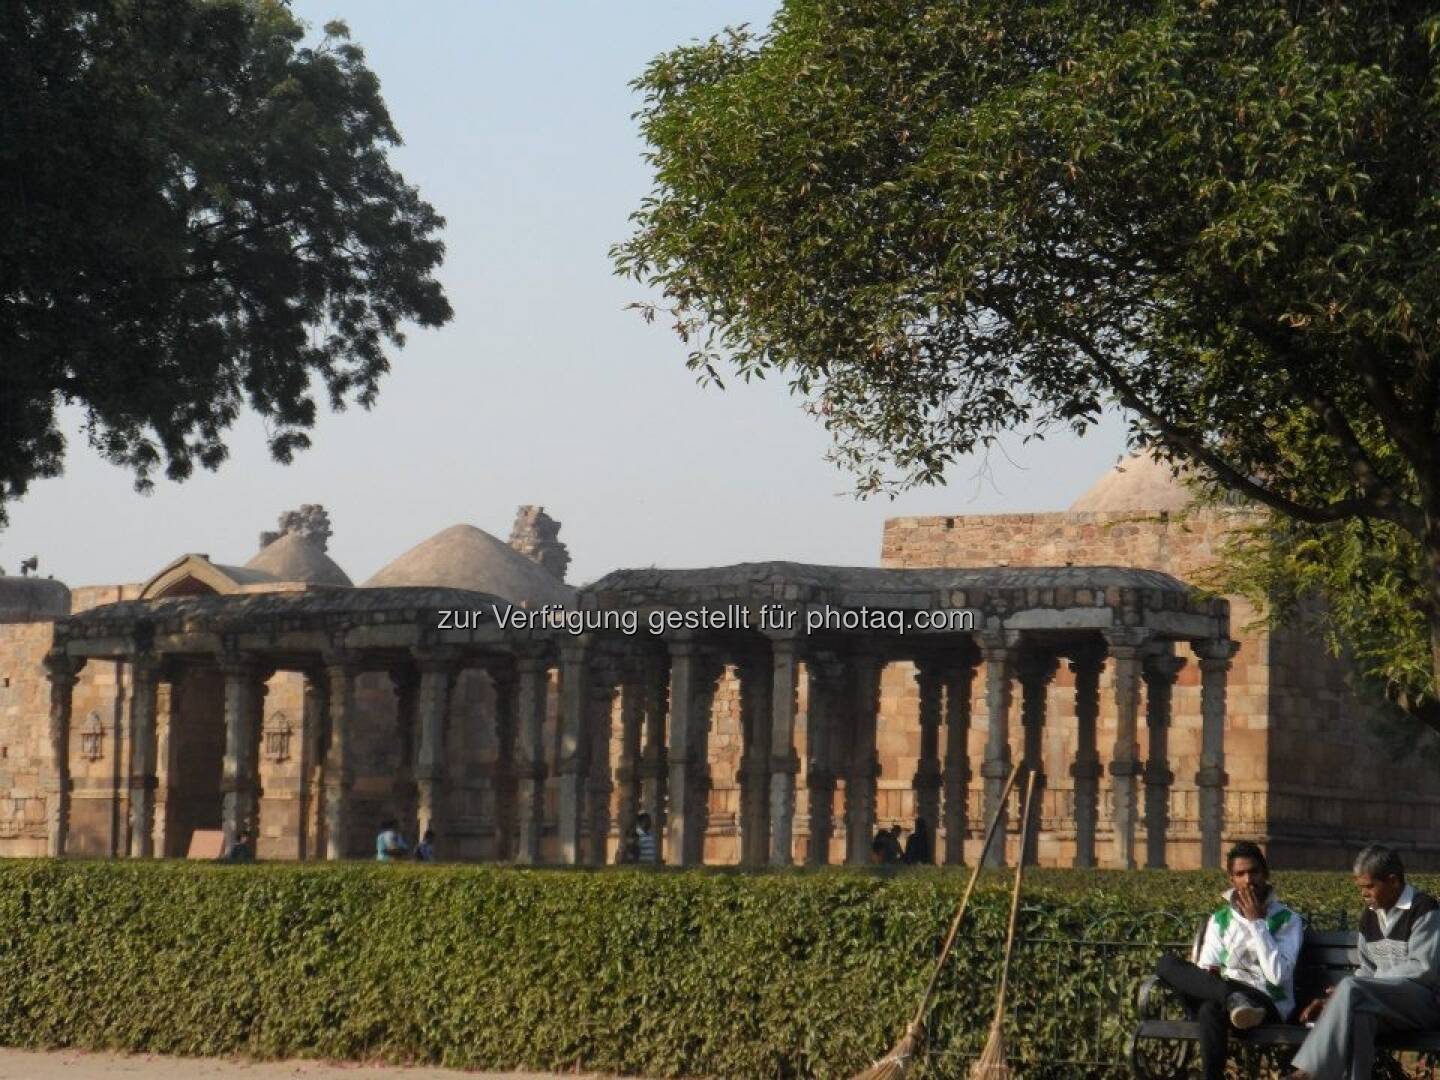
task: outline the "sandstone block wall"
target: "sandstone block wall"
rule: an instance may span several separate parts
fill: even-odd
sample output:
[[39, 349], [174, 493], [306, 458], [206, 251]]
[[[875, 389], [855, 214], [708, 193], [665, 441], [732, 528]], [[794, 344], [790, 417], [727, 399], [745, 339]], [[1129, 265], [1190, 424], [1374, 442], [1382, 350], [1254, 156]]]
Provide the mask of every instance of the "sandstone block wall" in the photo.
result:
[[43, 855], [46, 849], [46, 801], [41, 782], [50, 753], [48, 738], [49, 690], [41, 662], [51, 643], [51, 622], [0, 623], [0, 793], [0, 855], [11, 856]]

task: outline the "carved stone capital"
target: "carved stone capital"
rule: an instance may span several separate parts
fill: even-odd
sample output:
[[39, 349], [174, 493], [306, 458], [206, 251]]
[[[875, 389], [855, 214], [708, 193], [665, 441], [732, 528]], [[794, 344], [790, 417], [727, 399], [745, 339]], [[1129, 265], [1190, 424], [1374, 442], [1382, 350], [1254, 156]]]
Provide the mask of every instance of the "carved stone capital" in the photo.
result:
[[1098, 780], [1102, 772], [1101, 764], [1098, 759], [1074, 760], [1069, 769], [1071, 777], [1077, 780]]
[[1025, 685], [1041, 688], [1049, 684], [1058, 668], [1058, 659], [1054, 654], [1036, 650], [1028, 650], [1021, 653], [1016, 668], [1017, 678]]
[[77, 680], [80, 671], [86, 663], [84, 659], [72, 657], [62, 650], [52, 650], [45, 655], [43, 663], [46, 675], [54, 688], [71, 688]]
[[999, 630], [985, 630], [974, 635], [983, 659], [987, 664], [1003, 663], [1009, 665], [1014, 663], [1018, 653], [1019, 637], [1018, 633]]
[[1196, 786], [1204, 788], [1222, 788], [1228, 784], [1229, 778], [1222, 766], [1215, 766], [1204, 766], [1197, 771], [1195, 779]]
[[973, 778], [973, 774], [967, 763], [963, 762], [946, 766], [943, 770], [943, 782], [947, 789], [963, 787]]
[[1174, 783], [1175, 775], [1163, 762], [1155, 761], [1146, 762], [1143, 773], [1143, 779], [1147, 786], [1168, 787]]
[[1190, 643], [1192, 650], [1198, 658], [1201, 672], [1212, 673], [1228, 671], [1231, 665], [1231, 660], [1240, 648], [1240, 643], [1229, 639], [1207, 639]]
[[358, 652], [347, 647], [338, 636], [320, 650], [322, 666], [330, 673], [345, 671], [352, 676], [358, 672], [360, 658]]
[[1152, 654], [1146, 656], [1142, 670], [1146, 683], [1156, 683], [1173, 684], [1187, 662], [1185, 658], [1167, 654]]
[[938, 788], [943, 778], [943, 774], [938, 762], [930, 761], [921, 761], [918, 766], [913, 778], [913, 787], [918, 788]]
[[913, 659], [914, 679], [921, 692], [936, 692], [944, 687], [948, 666], [944, 659], [934, 656], [923, 656]]
[[1076, 648], [1070, 655], [1067, 665], [1072, 673], [1079, 675], [1097, 675], [1104, 665], [1105, 657], [1105, 650], [1097, 644]]

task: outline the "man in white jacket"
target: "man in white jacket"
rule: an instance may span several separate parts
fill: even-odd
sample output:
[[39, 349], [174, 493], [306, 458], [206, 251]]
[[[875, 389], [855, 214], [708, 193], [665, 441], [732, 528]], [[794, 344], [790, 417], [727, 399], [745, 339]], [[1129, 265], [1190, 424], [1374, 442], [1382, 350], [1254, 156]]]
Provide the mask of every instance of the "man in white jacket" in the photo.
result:
[[1256, 844], [1242, 840], [1227, 853], [1226, 866], [1231, 888], [1224, 894], [1226, 904], [1209, 917], [1197, 964], [1166, 953], [1157, 965], [1157, 976], [1179, 994], [1201, 1029], [1200, 1047], [1205, 1080], [1224, 1080], [1230, 1026], [1244, 1031], [1266, 1021], [1281, 1022], [1288, 1018], [1294, 1007], [1293, 977], [1303, 938], [1301, 918], [1273, 896], [1266, 857]]

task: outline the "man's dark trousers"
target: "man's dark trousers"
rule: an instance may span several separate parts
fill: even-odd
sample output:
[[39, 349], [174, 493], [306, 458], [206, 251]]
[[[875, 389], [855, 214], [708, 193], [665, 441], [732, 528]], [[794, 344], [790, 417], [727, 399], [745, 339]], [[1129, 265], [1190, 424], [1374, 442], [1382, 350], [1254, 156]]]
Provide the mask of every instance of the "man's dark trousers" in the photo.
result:
[[1161, 958], [1157, 966], [1157, 976], [1179, 994], [1193, 1018], [1201, 1027], [1200, 1047], [1205, 1080], [1223, 1080], [1228, 1050], [1229, 1012], [1226, 999], [1233, 993], [1243, 995], [1247, 1003], [1266, 1009], [1266, 1023], [1280, 1022], [1280, 1018], [1273, 1002], [1265, 994], [1253, 987], [1235, 980], [1227, 980], [1167, 952]]

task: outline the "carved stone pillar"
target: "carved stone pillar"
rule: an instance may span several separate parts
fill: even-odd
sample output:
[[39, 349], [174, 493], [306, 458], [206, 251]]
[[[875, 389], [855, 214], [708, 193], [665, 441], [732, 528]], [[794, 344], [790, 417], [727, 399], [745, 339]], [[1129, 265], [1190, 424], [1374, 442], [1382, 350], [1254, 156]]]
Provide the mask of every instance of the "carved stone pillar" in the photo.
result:
[[969, 783], [972, 776], [969, 762], [968, 747], [975, 665], [969, 658], [947, 668], [945, 675], [946, 747], [943, 779], [945, 834], [944, 862], [948, 865], [965, 865], [964, 844], [969, 825], [968, 818]]
[[584, 789], [589, 753], [586, 720], [590, 705], [590, 683], [589, 642], [582, 637], [569, 639], [561, 645], [560, 720], [560, 736], [557, 769], [559, 776], [558, 809], [559, 859], [562, 864], [572, 865], [580, 863], [583, 855], [581, 835]]
[[644, 693], [645, 689], [643, 665], [633, 661], [624, 668], [620, 694], [620, 714], [621, 742], [618, 778], [620, 791], [617, 827], [622, 848], [634, 831], [641, 806], [641, 758], [644, 712]]
[[1196, 776], [1199, 798], [1201, 837], [1201, 865], [1207, 868], [1220, 866], [1224, 817], [1224, 793], [1228, 778], [1224, 769], [1224, 735], [1226, 712], [1227, 674], [1240, 643], [1225, 639], [1210, 639], [1191, 643], [1201, 671], [1202, 740], [1200, 766]]
[[1076, 755], [1070, 771], [1073, 779], [1076, 846], [1074, 865], [1078, 868], [1093, 868], [1096, 864], [1096, 836], [1099, 813], [1099, 779], [1101, 771], [1097, 745], [1097, 727], [1099, 711], [1099, 679], [1104, 661], [1103, 649], [1097, 646], [1076, 651], [1068, 664], [1075, 677]]
[[517, 807], [518, 835], [514, 857], [519, 864], [538, 865], [541, 860], [541, 843], [544, 821], [544, 802], [547, 768], [544, 753], [543, 729], [546, 715], [549, 669], [544, 655], [536, 650], [519, 652], [516, 662], [518, 681], [517, 706], [517, 731], [519, 746], [517, 769], [518, 803]]
[[1116, 736], [1109, 770], [1112, 778], [1113, 810], [1114, 859], [1119, 868], [1136, 869], [1136, 830], [1138, 818], [1138, 778], [1143, 771], [1138, 744], [1138, 721], [1142, 648], [1149, 635], [1147, 631], [1134, 627], [1106, 631], [1105, 635], [1113, 664], [1113, 683], [1116, 707]]
[[584, 859], [591, 865], [604, 866], [608, 859], [608, 841], [610, 833], [610, 805], [613, 788], [611, 777], [610, 750], [616, 676], [610, 664], [597, 664], [592, 676], [587, 722], [588, 744], [585, 794], [587, 805], [585, 817], [587, 848]]
[[703, 862], [705, 832], [708, 824], [709, 773], [708, 762], [709, 712], [720, 667], [699, 645], [690, 640], [678, 639], [670, 642], [671, 674], [669, 777], [670, 798], [666, 860], [671, 865], [693, 866]]
[[794, 736], [797, 707], [798, 643], [792, 639], [774, 639], [772, 643], [773, 668], [772, 685], [770, 763], [770, 847], [769, 860], [772, 866], [790, 866], [793, 862], [793, 831], [796, 800], [795, 786], [799, 765]]
[[328, 747], [329, 710], [327, 682], [323, 668], [309, 668], [303, 674], [301, 734], [300, 821], [299, 853], [300, 859], [314, 859], [324, 856], [324, 762]]
[[160, 677], [160, 662], [154, 655], [139, 655], [131, 663], [132, 679], [130, 708], [134, 741], [132, 745], [129, 806], [130, 854], [132, 858], [150, 858], [154, 856], [155, 798], [157, 783], [157, 694]]
[[399, 748], [399, 762], [392, 789], [398, 816], [404, 835], [412, 837], [418, 842], [423, 833], [418, 819], [418, 787], [416, 779], [417, 746], [420, 732], [419, 714], [420, 692], [422, 677], [418, 669], [411, 664], [391, 669], [390, 676], [396, 700], [396, 736]]
[[488, 671], [494, 694], [494, 717], [496, 744], [496, 761], [493, 781], [494, 829], [494, 858], [501, 861], [513, 858], [516, 845], [516, 806], [518, 795], [516, 768], [517, 714], [517, 680], [512, 664], [494, 664]]
[[173, 803], [178, 763], [176, 750], [174, 702], [180, 674], [176, 669], [156, 685], [156, 717], [157, 747], [156, 762], [157, 782], [155, 790], [153, 837], [153, 852], [158, 858], [181, 853], [169, 850], [173, 842], [172, 821]]
[[933, 838], [937, 835], [940, 816], [940, 796], [942, 781], [939, 741], [944, 687], [943, 670], [936, 660], [922, 659], [916, 663], [915, 674], [919, 698], [918, 716], [920, 733], [919, 755], [912, 783], [915, 799], [917, 817], [923, 819], [932, 839], [932, 858], [933, 854]]
[[987, 739], [981, 772], [984, 782], [984, 804], [987, 823], [1000, 814], [1003, 818], [995, 842], [986, 854], [985, 866], [1002, 867], [1007, 864], [1006, 837], [1008, 830], [1008, 809], [1002, 806], [1002, 795], [1012, 766], [1009, 736], [1009, 714], [1012, 696], [1012, 683], [1017, 656], [1016, 645], [1003, 634], [988, 632], [980, 636], [986, 679]]
[[766, 865], [770, 854], [770, 781], [774, 663], [770, 655], [761, 653], [743, 657], [739, 666], [740, 684], [740, 715], [742, 738], [742, 757], [739, 770], [740, 801], [741, 865], [754, 868]]
[[668, 754], [666, 734], [670, 695], [670, 675], [668, 655], [653, 652], [644, 660], [642, 695], [644, 739], [641, 762], [641, 812], [649, 815], [657, 849], [657, 859], [661, 862], [667, 861], [668, 810], [667, 805]]
[[50, 703], [48, 728], [50, 759], [45, 775], [47, 827], [47, 851], [52, 858], [65, 855], [68, 835], [72, 786], [69, 764], [70, 731], [73, 690], [84, 661], [76, 661], [62, 651], [54, 650], [47, 654], [44, 663], [50, 687]]
[[806, 783], [809, 797], [809, 815], [806, 865], [816, 866], [829, 864], [830, 844], [834, 829], [834, 795], [836, 787], [836, 767], [834, 757], [836, 726], [846, 715], [841, 703], [846, 687], [845, 666], [831, 654], [822, 657], [813, 656], [807, 660], [808, 695]]
[[226, 739], [222, 779], [222, 827], [227, 851], [242, 830], [250, 830], [254, 839], [256, 831], [259, 798], [258, 783], [258, 722], [263, 706], [263, 680], [256, 664], [251, 659], [227, 654], [220, 663], [224, 686], [224, 716]]
[[444, 845], [444, 822], [447, 806], [447, 776], [448, 756], [446, 748], [449, 706], [456, 675], [456, 658], [448, 653], [427, 653], [418, 657], [419, 683], [417, 708], [418, 738], [415, 769], [416, 797], [416, 840], [420, 840], [428, 830], [436, 830], [438, 845]]
[[1058, 665], [1056, 657], [1048, 653], [1031, 651], [1022, 655], [1018, 669], [1022, 690], [1023, 764], [1034, 773], [1035, 779], [1028, 810], [1029, 828], [1022, 830], [1022, 835], [1028, 834], [1028, 843], [1022, 857], [1029, 866], [1038, 862], [1038, 840], [1047, 781], [1044, 769], [1043, 740], [1047, 709], [1048, 689]]
[[357, 660], [351, 653], [335, 652], [326, 657], [327, 703], [329, 708], [328, 739], [325, 768], [325, 793], [324, 797], [326, 858], [332, 860], [344, 859], [350, 849], [349, 830], [352, 812], [349, 802], [354, 782], [353, 738], [355, 681], [359, 672]]
[[1165, 651], [1149, 653], [1145, 659], [1143, 674], [1146, 687], [1146, 714], [1149, 737], [1149, 752], [1143, 776], [1145, 788], [1146, 868], [1166, 869], [1166, 852], [1169, 823], [1169, 797], [1174, 775], [1169, 766], [1168, 749], [1168, 734], [1172, 717], [1172, 691], [1175, 680], [1185, 661], [1172, 655], [1169, 646], [1165, 646]]
[[886, 661], [881, 655], [860, 652], [852, 656], [852, 696], [848, 712], [851, 725], [850, 756], [847, 766], [845, 799], [847, 862], [852, 865], [863, 865], [869, 862], [876, 824], [877, 781], [880, 770], [877, 751], [877, 724], [881, 677]]

